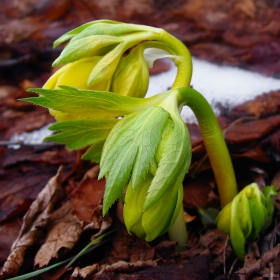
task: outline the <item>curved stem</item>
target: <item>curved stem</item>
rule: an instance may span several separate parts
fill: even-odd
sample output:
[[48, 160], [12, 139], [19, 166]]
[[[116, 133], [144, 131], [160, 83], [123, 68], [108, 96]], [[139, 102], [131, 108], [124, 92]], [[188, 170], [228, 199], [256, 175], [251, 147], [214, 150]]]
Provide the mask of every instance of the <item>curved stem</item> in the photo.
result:
[[190, 107], [194, 113], [198, 121], [201, 131], [208, 156], [212, 166], [218, 188], [222, 208], [231, 201], [237, 193], [237, 186], [234, 172], [231, 160], [223, 135], [220, 127], [212, 109], [206, 99], [197, 91], [191, 88], [184, 87], [177, 89], [179, 93], [179, 105], [186, 105]]
[[190, 84], [192, 73], [192, 59], [188, 49], [186, 47], [182, 42], [162, 29], [148, 27], [147, 31], [143, 32], [139, 32], [132, 35], [126, 35], [122, 36], [126, 45], [124, 49], [128, 49], [142, 42], [151, 41], [160, 42], [164, 43], [165, 47], [161, 46], [161, 48], [169, 52], [172, 51], [172, 54], [176, 55], [177, 57], [174, 62], [178, 69], [176, 77], [174, 82], [171, 88], [174, 89], [180, 87], [187, 86], [191, 85]]

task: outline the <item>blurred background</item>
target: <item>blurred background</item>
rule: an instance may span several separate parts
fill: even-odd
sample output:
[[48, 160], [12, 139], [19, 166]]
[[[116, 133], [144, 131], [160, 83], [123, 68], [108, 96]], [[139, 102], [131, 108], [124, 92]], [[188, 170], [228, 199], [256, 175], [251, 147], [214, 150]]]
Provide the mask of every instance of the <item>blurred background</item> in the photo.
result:
[[[27, 97], [26, 88], [31, 87], [41, 87], [53, 71], [51, 64], [61, 51], [62, 45], [53, 50], [52, 45], [55, 39], [66, 32], [86, 22], [104, 18], [126, 22], [145, 24], [163, 28], [184, 42], [194, 57], [222, 65], [229, 65], [259, 73], [268, 77], [280, 78], [280, 0], [235, 0], [229, 1], [217, 0], [213, 1], [191, 0], [185, 1], [181, 0], [169, 1], [161, 0], [157, 1], [139, 0], [101, 0], [1, 0], [0, 17], [0, 109], [1, 116], [0, 131], [6, 132], [0, 136], [2, 140], [7, 139], [16, 133], [34, 130], [52, 121], [46, 110], [21, 102], [16, 102], [17, 98]], [[216, 79], [216, 84], [220, 78], [219, 89], [223, 84], [222, 69]], [[160, 65], [156, 72], [167, 71], [166, 65]], [[194, 82], [198, 79], [200, 71], [194, 73]], [[211, 76], [207, 85], [208, 89], [210, 84], [215, 84]], [[235, 86], [231, 85], [227, 87], [235, 90]], [[204, 89], [196, 88], [205, 94]], [[246, 76], [240, 80], [249, 80]], [[255, 84], [253, 79], [249, 84]], [[242, 83], [237, 80], [235, 84]], [[195, 86], [202, 83], [198, 81]], [[258, 81], [263, 84], [262, 80]]]
[[217, 63], [237, 66], [255, 71], [271, 76], [280, 77], [280, 0], [235, 0], [229, 1], [217, 0], [213, 1], [191, 0], [186, 1], [182, 0], [169, 1], [161, 0], [154, 1], [142, 0], [135, 1], [131, 0], [37, 0], [1, 0], [0, 17], [0, 57], [1, 83], [3, 83], [3, 78], [21, 80], [25, 78], [32, 78], [35, 70], [48, 71], [53, 60], [60, 52], [60, 48], [52, 50], [52, 44], [55, 39], [64, 33], [86, 22], [104, 18], [126, 22], [145, 24], [163, 28], [184, 42], [194, 56]]

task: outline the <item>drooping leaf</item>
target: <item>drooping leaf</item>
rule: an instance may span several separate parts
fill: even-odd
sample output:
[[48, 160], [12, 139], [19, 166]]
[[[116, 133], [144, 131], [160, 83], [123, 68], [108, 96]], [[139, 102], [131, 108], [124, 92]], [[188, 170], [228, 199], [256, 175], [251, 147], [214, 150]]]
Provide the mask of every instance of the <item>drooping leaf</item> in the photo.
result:
[[78, 34], [73, 37], [71, 41], [73, 41], [93, 35], [105, 35], [118, 36], [125, 35], [131, 33], [139, 32], [147, 30], [147, 27], [141, 25], [129, 24], [125, 24], [121, 23], [117, 24], [115, 24], [119, 22], [99, 22], [93, 25], [90, 25], [85, 28]]
[[104, 143], [109, 133], [114, 126], [118, 120], [116, 119], [92, 119], [88, 120], [77, 120], [58, 122], [54, 124], [49, 127], [50, 130], [59, 131], [59, 133], [50, 136], [45, 138], [46, 141], [51, 141], [61, 143], [66, 145], [70, 149], [80, 149], [87, 146], [98, 143], [102, 142]]
[[161, 137], [164, 126], [170, 114], [161, 107], [151, 107], [145, 111], [123, 120], [112, 131], [105, 144], [101, 161], [101, 165], [100, 178], [108, 174], [104, 198], [103, 214], [107, 212], [108, 208], [112, 205], [122, 192], [131, 176], [133, 190], [137, 188], [144, 178], [151, 162], [154, 156]]
[[146, 99], [122, 96], [118, 94], [110, 92], [89, 90], [83, 90], [61, 85], [59, 90], [37, 89], [28, 89], [29, 92], [35, 92], [41, 95], [40, 96], [21, 99], [43, 107], [50, 108], [65, 113], [85, 118], [113, 118], [144, 110], [149, 107], [156, 104], [165, 98], [168, 92], [162, 93]]
[[120, 62], [119, 62], [115, 72], [112, 80], [111, 91], [118, 93], [125, 96], [144, 97], [147, 93], [149, 82], [149, 72], [148, 67], [143, 55], [143, 48], [142, 44], [141, 44], [131, 50], [127, 56], [121, 58]]
[[100, 141], [93, 144], [92, 144], [82, 156], [81, 159], [87, 160], [91, 160], [92, 162], [99, 163], [101, 159], [102, 151], [105, 141], [104, 139], [104, 141]]
[[72, 62], [87, 57], [93, 56], [102, 55], [102, 48], [112, 45], [118, 44], [122, 41], [118, 37], [103, 35], [104, 36], [97, 35], [93, 35], [69, 43], [64, 49], [58, 58], [53, 62], [53, 66], [57, 66]]
[[147, 197], [144, 208], [145, 211], [152, 207], [159, 199], [164, 195], [168, 188], [173, 187], [174, 182], [182, 181], [188, 169], [190, 164], [191, 154], [191, 146], [190, 141], [189, 134], [184, 124], [181, 119], [176, 118], [172, 118], [174, 125], [172, 133], [167, 133], [163, 148], [162, 147], [161, 155], [158, 161], [159, 163], [157, 171], [149, 189]]
[[[71, 30], [60, 37], [54, 42], [53, 46], [54, 48], [61, 44], [62, 43], [72, 38], [80, 33], [84, 30], [93, 25], [97, 25], [101, 23], [114, 24], [118, 24], [121, 22], [118, 22], [110, 20], [95, 20], [97, 21], [92, 21], [84, 24], [72, 30]], [[94, 35], [93, 33], [92, 35]]]
[[124, 43], [120, 43], [119, 45], [115, 47], [112, 51], [108, 52], [105, 56], [103, 56], [101, 60], [96, 64], [91, 73], [88, 80], [88, 85], [91, 85], [99, 83], [105, 80], [110, 80], [114, 73], [121, 57], [123, 54], [125, 50], [126, 45]]

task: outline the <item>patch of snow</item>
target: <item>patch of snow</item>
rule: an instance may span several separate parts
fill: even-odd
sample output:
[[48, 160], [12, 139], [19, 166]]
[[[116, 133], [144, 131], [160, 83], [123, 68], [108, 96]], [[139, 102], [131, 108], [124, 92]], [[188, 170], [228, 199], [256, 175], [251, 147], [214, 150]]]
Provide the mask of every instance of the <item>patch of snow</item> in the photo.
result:
[[[49, 124], [40, 129], [30, 132], [25, 132], [20, 134], [16, 134], [12, 136], [9, 140], [12, 144], [9, 145], [9, 148], [18, 149], [20, 148], [20, 144], [27, 144], [31, 145], [33, 144], [34, 145], [42, 143], [44, 138], [52, 134], [53, 132], [47, 129], [51, 125]], [[20, 143], [19, 144], [15, 144], [18, 143]]]
[[[217, 104], [221, 104], [229, 108], [231, 108], [246, 101], [251, 100], [257, 96], [271, 91], [280, 89], [280, 80], [238, 68], [229, 66], [221, 66], [205, 61], [193, 58], [193, 74], [191, 82], [192, 87], [201, 93], [205, 97], [212, 107], [217, 115], [219, 111]], [[169, 71], [151, 77], [147, 96], [151, 96], [158, 93], [165, 91], [171, 86], [176, 74], [176, 68], [173, 64]], [[185, 106], [181, 114], [183, 119], [188, 122], [196, 122], [192, 111]]]
[[[201, 60], [193, 58], [193, 74], [191, 84], [193, 88], [200, 92], [208, 101], [214, 110], [216, 114], [219, 114], [218, 103], [224, 105], [230, 109], [232, 107], [254, 98], [257, 96], [270, 91], [280, 89], [280, 80], [234, 67], [226, 66], [221, 66]], [[166, 91], [172, 84], [176, 75], [176, 67], [172, 64], [171, 70], [151, 77], [147, 96], [149, 96]], [[19, 142], [27, 144], [41, 144], [44, 138], [52, 134], [47, 125], [40, 129], [29, 133], [26, 132], [19, 135], [15, 135], [10, 138], [10, 142], [15, 143]], [[192, 112], [188, 107], [184, 107], [181, 114], [184, 121], [195, 124], [196, 120]], [[9, 145], [14, 148], [19, 148], [21, 145]]]

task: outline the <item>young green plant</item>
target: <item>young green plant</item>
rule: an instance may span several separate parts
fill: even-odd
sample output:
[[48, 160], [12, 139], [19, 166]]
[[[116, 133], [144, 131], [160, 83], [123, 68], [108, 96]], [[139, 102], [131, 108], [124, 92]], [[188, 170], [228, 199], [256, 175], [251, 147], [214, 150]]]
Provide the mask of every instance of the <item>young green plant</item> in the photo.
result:
[[245, 245], [247, 241], [255, 239], [261, 231], [268, 227], [271, 223], [274, 207], [272, 197], [277, 194], [275, 187], [273, 185], [265, 187], [261, 192], [255, 182], [243, 188], [239, 194], [234, 197], [233, 201], [226, 205], [219, 214], [217, 218], [217, 227], [222, 230], [230, 236], [232, 245], [235, 252], [239, 259], [243, 260], [245, 256]]
[[[210, 106], [203, 96], [195, 90], [189, 87], [192, 73], [192, 61], [188, 50], [183, 43], [162, 29], [140, 25], [128, 24], [107, 20], [100, 20], [85, 24], [63, 35], [53, 44], [56, 46], [64, 42], [69, 41], [59, 57], [54, 61], [54, 66], [65, 65], [49, 79], [42, 89], [30, 89], [30, 91], [38, 93], [40, 97], [32, 97], [24, 100], [49, 108], [58, 121], [50, 129], [59, 132], [45, 139], [65, 144], [72, 149], [88, 148], [82, 158], [100, 162], [100, 173], [99, 178], [106, 177], [106, 185], [103, 204], [103, 215], [107, 212], [113, 203], [119, 198], [124, 201], [124, 220], [128, 230], [149, 241], [169, 230], [171, 238], [183, 246], [187, 240], [186, 228], [183, 216], [183, 190], [182, 181], [189, 168], [191, 157], [191, 144], [188, 131], [180, 115], [183, 106], [187, 105], [193, 110], [199, 122], [205, 145], [215, 175], [222, 207], [230, 203], [237, 193], [236, 183], [231, 161], [220, 127]], [[170, 91], [157, 94], [149, 98], [145, 98], [149, 81], [148, 68], [152, 66], [154, 61], [162, 58], [170, 58], [177, 67], [177, 74]]]

